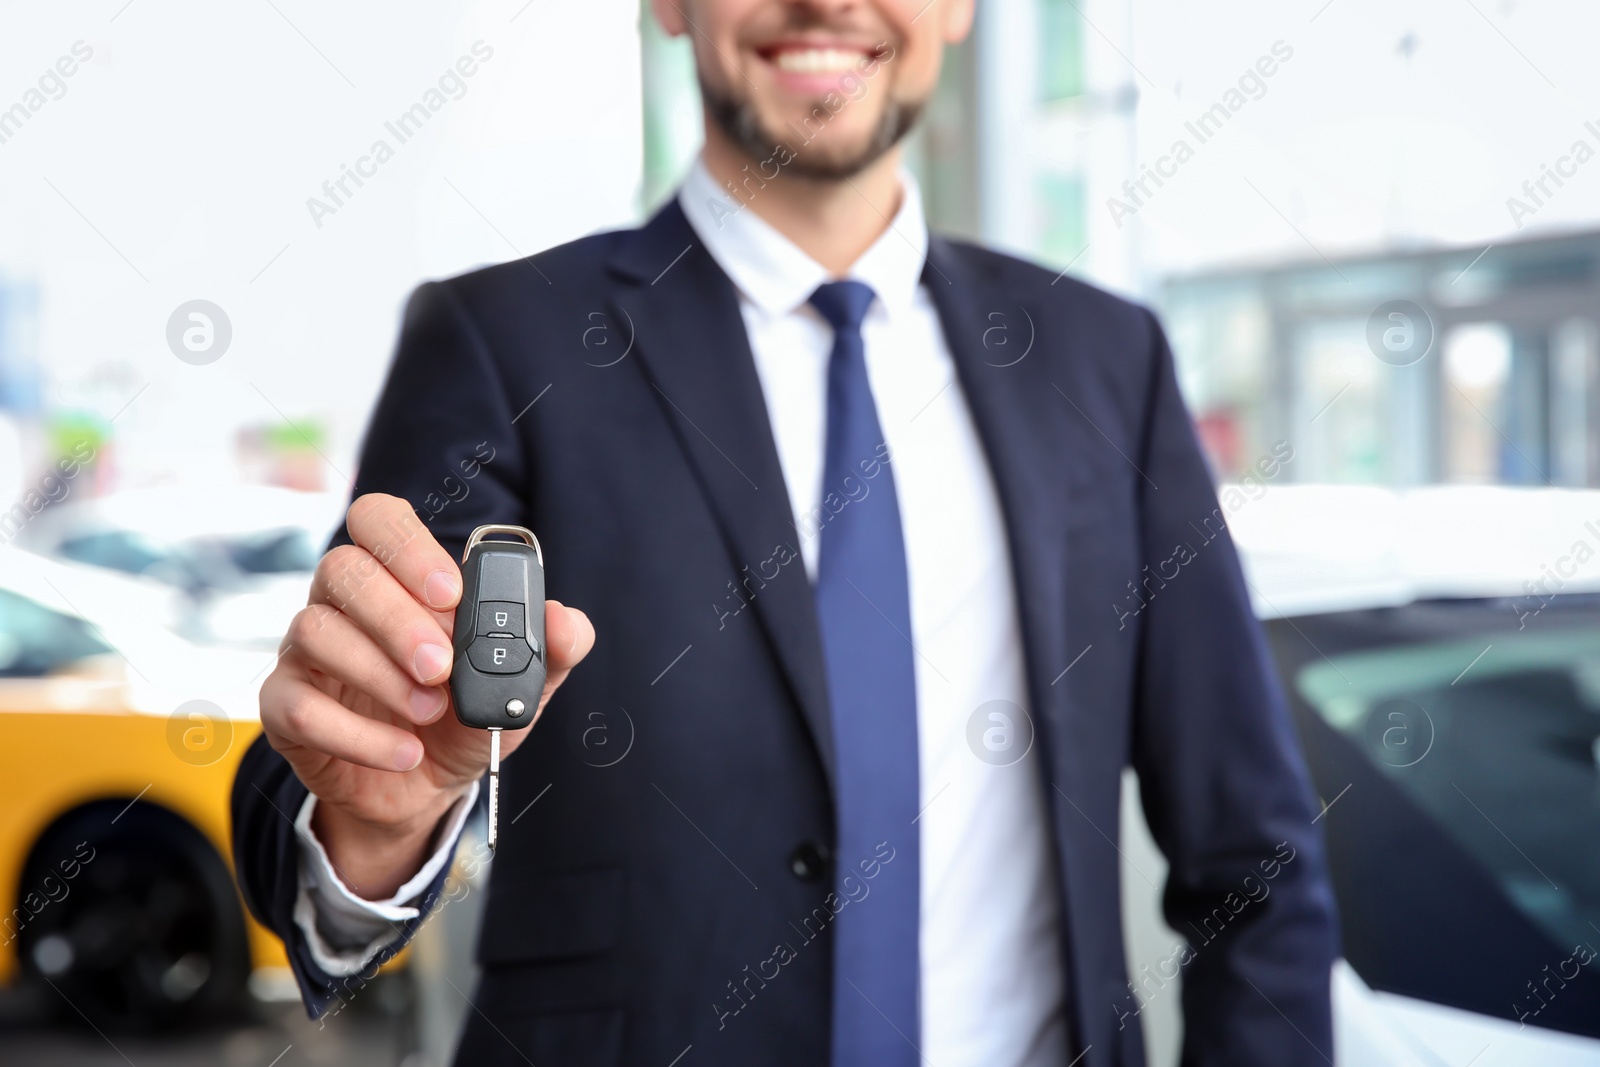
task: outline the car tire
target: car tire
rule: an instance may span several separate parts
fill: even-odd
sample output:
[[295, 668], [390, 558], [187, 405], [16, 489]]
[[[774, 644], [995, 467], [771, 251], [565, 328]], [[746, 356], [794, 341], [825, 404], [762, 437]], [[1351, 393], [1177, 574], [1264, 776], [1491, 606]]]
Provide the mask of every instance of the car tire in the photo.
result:
[[247, 931], [231, 874], [209, 841], [186, 820], [155, 804], [114, 800], [95, 802], [67, 813], [39, 838], [26, 864], [17, 899], [28, 919], [18, 932], [18, 953], [26, 977], [53, 988], [63, 1017], [80, 1017], [101, 1030], [126, 1032], [169, 1029], [199, 1022], [242, 1001], [250, 963]]

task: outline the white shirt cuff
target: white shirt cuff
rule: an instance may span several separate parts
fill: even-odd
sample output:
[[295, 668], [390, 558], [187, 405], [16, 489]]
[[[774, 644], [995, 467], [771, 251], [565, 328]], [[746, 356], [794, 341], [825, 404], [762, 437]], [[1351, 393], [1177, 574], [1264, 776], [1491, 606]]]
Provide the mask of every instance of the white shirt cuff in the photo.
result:
[[309, 794], [294, 821], [299, 848], [299, 887], [292, 916], [305, 938], [314, 962], [331, 977], [342, 977], [358, 973], [382, 950], [403, 936], [402, 924], [420, 916], [420, 909], [412, 904], [428, 887], [444, 866], [450, 862], [463, 827], [478, 797], [479, 783], [474, 781], [445, 817], [438, 848], [419, 869], [392, 897], [377, 901], [364, 900], [349, 889], [333, 867], [323, 844], [310, 829], [317, 797]]

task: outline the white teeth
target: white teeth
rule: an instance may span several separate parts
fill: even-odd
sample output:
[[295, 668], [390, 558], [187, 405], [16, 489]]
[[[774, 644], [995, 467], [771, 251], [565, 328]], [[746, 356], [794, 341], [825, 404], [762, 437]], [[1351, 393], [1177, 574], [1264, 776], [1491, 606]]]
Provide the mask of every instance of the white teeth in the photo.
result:
[[800, 73], [839, 73], [855, 68], [863, 58], [861, 52], [830, 49], [808, 49], [804, 50], [784, 50], [779, 52], [775, 59], [777, 66], [784, 71]]

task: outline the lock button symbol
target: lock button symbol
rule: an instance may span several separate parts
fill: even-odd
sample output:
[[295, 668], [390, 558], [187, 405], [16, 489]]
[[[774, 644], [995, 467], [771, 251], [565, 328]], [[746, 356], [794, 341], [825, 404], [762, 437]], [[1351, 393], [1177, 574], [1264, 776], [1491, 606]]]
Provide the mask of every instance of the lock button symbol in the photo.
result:
[[495, 636], [522, 637], [526, 634], [524, 606], [513, 602], [499, 601], [486, 601], [478, 604], [477, 623], [474, 633], [478, 636]]

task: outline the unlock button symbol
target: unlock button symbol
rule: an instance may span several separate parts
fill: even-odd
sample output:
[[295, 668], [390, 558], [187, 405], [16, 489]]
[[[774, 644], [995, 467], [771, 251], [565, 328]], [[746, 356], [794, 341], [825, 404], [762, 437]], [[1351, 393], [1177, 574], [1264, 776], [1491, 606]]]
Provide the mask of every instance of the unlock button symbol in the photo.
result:
[[528, 667], [533, 658], [533, 650], [525, 637], [477, 636], [467, 648], [468, 657], [473, 667], [481, 672], [491, 674], [516, 674]]

